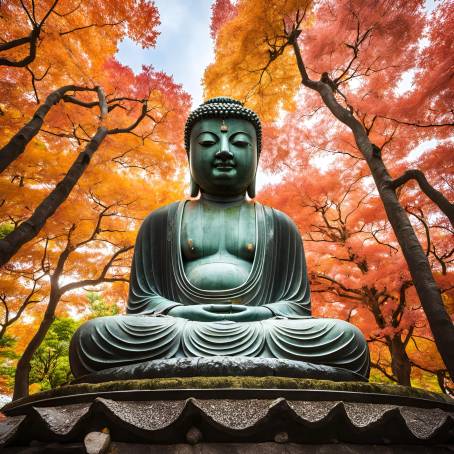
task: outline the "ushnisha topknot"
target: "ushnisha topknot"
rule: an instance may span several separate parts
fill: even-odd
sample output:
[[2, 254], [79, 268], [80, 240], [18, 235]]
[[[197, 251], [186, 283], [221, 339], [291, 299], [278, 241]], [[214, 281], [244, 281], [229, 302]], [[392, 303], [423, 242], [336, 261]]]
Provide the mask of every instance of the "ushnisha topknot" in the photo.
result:
[[255, 112], [245, 107], [241, 101], [227, 97], [216, 97], [206, 101], [202, 104], [189, 115], [185, 125], [184, 136], [184, 140], [186, 152], [189, 154], [191, 130], [196, 122], [202, 119], [219, 118], [223, 119], [228, 118], [236, 118], [246, 120], [253, 124], [256, 131], [257, 139], [257, 153], [260, 154], [261, 148], [262, 130], [260, 120]]

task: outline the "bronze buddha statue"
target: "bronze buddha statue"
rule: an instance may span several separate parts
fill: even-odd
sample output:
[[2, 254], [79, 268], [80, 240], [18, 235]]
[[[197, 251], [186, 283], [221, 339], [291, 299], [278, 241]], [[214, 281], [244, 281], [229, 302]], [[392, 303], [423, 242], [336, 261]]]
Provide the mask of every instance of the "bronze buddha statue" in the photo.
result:
[[257, 358], [274, 358], [327, 365], [347, 370], [366, 378], [369, 373], [369, 354], [366, 341], [358, 329], [345, 321], [311, 317], [310, 293], [302, 241], [297, 228], [287, 216], [277, 210], [246, 199], [246, 192], [252, 200], [255, 195], [255, 177], [261, 146], [261, 126], [258, 116], [235, 99], [223, 98], [210, 99], [189, 115], [185, 131], [185, 146], [188, 153], [191, 173], [191, 196], [199, 198], [171, 204], [152, 212], [144, 221], [137, 237], [132, 266], [127, 314], [95, 319], [84, 323], [73, 337], [70, 350], [71, 369], [76, 377], [113, 367], [163, 359], [223, 356]]

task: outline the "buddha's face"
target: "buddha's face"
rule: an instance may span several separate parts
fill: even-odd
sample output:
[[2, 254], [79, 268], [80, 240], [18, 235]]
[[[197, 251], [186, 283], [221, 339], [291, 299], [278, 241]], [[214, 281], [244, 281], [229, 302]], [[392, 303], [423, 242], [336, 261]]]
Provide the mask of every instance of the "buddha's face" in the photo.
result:
[[221, 196], [227, 196], [244, 194], [255, 176], [257, 164], [257, 143], [255, 127], [248, 121], [241, 119], [230, 119], [204, 119], [197, 122], [193, 127], [190, 138], [190, 151], [189, 155], [191, 175], [193, 179], [205, 193]]

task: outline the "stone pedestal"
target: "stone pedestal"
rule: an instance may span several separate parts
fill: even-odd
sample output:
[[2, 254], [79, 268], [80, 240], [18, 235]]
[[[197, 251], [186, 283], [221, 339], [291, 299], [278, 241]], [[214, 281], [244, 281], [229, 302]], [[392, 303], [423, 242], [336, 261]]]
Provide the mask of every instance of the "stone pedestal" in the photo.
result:
[[[450, 452], [454, 439], [454, 405], [451, 399], [433, 393], [397, 386], [377, 385], [359, 382], [344, 382], [278, 377], [188, 377], [182, 378], [127, 380], [97, 384], [78, 384], [35, 395], [4, 407], [3, 411], [8, 417], [0, 424], [1, 442], [5, 453], [71, 452], [160, 453], [260, 453], [295, 452], [322, 453], [364, 452], [379, 453], [402, 452]], [[98, 451], [90, 451], [86, 439], [105, 447]]]

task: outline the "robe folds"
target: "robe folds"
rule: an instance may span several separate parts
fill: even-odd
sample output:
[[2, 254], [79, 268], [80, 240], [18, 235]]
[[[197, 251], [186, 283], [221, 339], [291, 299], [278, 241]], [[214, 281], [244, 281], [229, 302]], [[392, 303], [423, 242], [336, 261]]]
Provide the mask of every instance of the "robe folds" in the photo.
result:
[[[73, 337], [70, 348], [70, 360], [73, 373], [76, 377], [107, 368], [163, 358], [222, 356], [240, 356], [291, 359], [344, 368], [367, 377], [369, 372], [369, 352], [364, 336], [357, 328], [347, 322], [331, 319], [316, 319], [311, 317], [309, 285], [302, 241], [296, 226], [286, 215], [274, 209], [255, 203], [256, 221], [256, 252], [249, 277], [241, 286], [226, 290], [205, 290], [193, 286], [185, 276], [180, 241], [180, 233], [185, 201], [160, 208], [149, 215], [142, 224], [136, 241], [131, 273], [127, 315], [94, 319], [82, 325]], [[165, 315], [171, 308], [178, 305], [211, 304], [227, 303], [269, 307], [274, 316], [267, 320], [251, 322], [214, 321], [206, 322], [192, 321]]]

